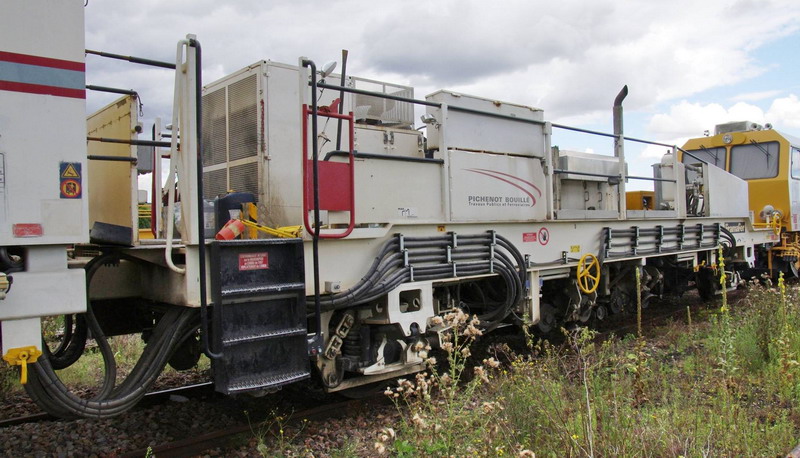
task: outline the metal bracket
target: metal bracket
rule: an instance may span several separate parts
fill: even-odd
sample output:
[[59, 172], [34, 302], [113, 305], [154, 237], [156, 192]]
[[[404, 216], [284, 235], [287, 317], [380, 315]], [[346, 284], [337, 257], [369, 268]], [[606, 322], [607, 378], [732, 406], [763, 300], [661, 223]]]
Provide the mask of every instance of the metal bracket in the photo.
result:
[[698, 235], [697, 247], [699, 248], [703, 246], [702, 245], [704, 237], [704, 224], [700, 223], [696, 225], [696, 226], [699, 232]]
[[662, 252], [663, 239], [664, 235], [664, 229], [662, 225], [657, 225], [656, 227], [658, 231], [656, 242], [656, 249], [658, 253]]
[[318, 356], [322, 351], [323, 338], [321, 334], [314, 334], [309, 337], [307, 341], [308, 343], [308, 354], [311, 356]]

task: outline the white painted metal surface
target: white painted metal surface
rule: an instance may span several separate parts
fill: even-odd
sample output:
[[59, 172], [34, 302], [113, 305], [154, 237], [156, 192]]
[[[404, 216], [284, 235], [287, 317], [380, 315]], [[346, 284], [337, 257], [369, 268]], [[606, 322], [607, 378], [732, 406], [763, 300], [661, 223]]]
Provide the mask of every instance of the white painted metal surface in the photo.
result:
[[[435, 149], [456, 148], [465, 150], [493, 152], [542, 157], [546, 154], [543, 141], [543, 113], [540, 109], [442, 90], [426, 96], [427, 101], [445, 104], [451, 108], [444, 113], [435, 108], [427, 107], [427, 112], [437, 118], [437, 124], [446, 125], [446, 130], [432, 128], [428, 128], [428, 147]], [[535, 124], [459, 111], [454, 107], [459, 107], [539, 122]]]
[[[0, 178], [0, 245], [16, 245], [65, 244], [88, 241], [87, 214], [89, 185], [84, 175], [86, 170], [83, 3], [75, 0], [52, 2], [36, 0], [22, 2], [5, 0], [0, 3], [0, 50], [4, 53], [0, 61], [0, 145], [2, 168]], [[73, 164], [77, 177], [71, 171], [63, 178], [62, 163]], [[72, 180], [67, 191], [66, 179]], [[61, 189], [63, 184], [66, 194]]]
[[522, 157], [452, 150], [448, 152], [449, 161], [451, 221], [457, 222], [478, 221], [540, 221], [546, 218], [545, 191], [546, 183], [541, 160], [537, 158]]
[[13, 273], [14, 286], [0, 306], [0, 318], [2, 322], [3, 350], [28, 346], [41, 347], [40, 316], [85, 311], [85, 280], [84, 270], [68, 270], [66, 244], [88, 242], [88, 194], [90, 188], [86, 175], [84, 31], [83, 2], [79, 0], [53, 2], [41, 0], [24, 1], [2, 0], [0, 6], [0, 138], [0, 246], [27, 246], [24, 272]]

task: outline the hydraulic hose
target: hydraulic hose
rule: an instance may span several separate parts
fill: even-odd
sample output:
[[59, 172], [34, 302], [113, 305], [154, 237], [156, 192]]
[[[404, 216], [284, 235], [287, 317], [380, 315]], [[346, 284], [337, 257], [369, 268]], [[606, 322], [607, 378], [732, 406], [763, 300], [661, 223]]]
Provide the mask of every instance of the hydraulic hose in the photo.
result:
[[[493, 232], [455, 236], [451, 234], [431, 237], [406, 237], [398, 236], [385, 242], [365, 275], [356, 285], [345, 291], [320, 298], [321, 309], [329, 311], [349, 308], [377, 300], [402, 284], [411, 281], [430, 281], [469, 276], [492, 274], [499, 276], [505, 285], [505, 296], [501, 302], [488, 303], [484, 301], [482, 307], [489, 306], [493, 309], [479, 316], [484, 327], [495, 327], [512, 312], [514, 306], [523, 299], [526, 272], [524, 258], [511, 242]], [[308, 302], [309, 310], [314, 305]]]
[[47, 358], [42, 358], [34, 364], [31, 378], [25, 389], [43, 409], [55, 415], [100, 418], [108, 417], [121, 413], [135, 405], [143, 396], [161, 372], [167, 361], [182, 338], [197, 328], [195, 312], [191, 309], [176, 308], [167, 312], [157, 325], [151, 340], [145, 348], [144, 352], [129, 376], [111, 395], [98, 399], [88, 400], [77, 397], [59, 380]]
[[85, 318], [83, 314], [76, 315], [64, 315], [64, 321], [65, 334], [62, 341], [56, 350], [51, 352], [45, 344], [42, 349], [47, 353], [53, 367], [58, 370], [63, 369], [70, 366], [80, 358], [84, 351], [88, 335], [88, 326]]
[[[34, 365], [25, 388], [31, 397], [47, 412], [60, 417], [83, 417], [100, 418], [112, 416], [125, 411], [137, 403], [155, 381], [178, 344], [197, 331], [199, 324], [195, 309], [177, 307], [170, 310], [159, 320], [150, 340], [132, 371], [119, 386], [115, 386], [116, 378], [116, 363], [113, 352], [89, 304], [84, 315], [87, 325], [99, 347], [105, 363], [104, 380], [98, 395], [91, 399], [83, 399], [73, 394], [61, 381], [56, 374], [47, 351]], [[87, 266], [87, 289], [96, 271], [105, 263], [119, 259], [118, 254], [106, 254], [93, 259]]]

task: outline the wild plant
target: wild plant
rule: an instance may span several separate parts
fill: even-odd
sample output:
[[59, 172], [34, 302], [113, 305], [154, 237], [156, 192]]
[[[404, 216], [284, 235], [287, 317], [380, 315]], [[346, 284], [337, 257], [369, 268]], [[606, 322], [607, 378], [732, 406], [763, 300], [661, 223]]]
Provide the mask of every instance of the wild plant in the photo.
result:
[[[479, 328], [480, 321], [476, 316], [470, 317], [460, 309], [433, 320], [432, 324], [447, 330], [441, 334], [441, 348], [446, 358], [443, 371], [438, 368], [436, 358], [430, 355], [431, 347], [419, 342], [415, 348], [428, 365], [428, 371], [417, 374], [413, 380], [401, 379], [394, 388], [387, 388], [384, 394], [393, 401], [401, 414], [402, 424], [399, 433], [390, 428], [384, 428], [378, 433], [374, 448], [380, 454], [392, 452], [399, 456], [472, 454], [492, 446], [491, 438], [502, 434], [499, 417], [503, 405], [496, 401], [479, 401], [477, 393], [484, 384], [488, 383], [494, 372], [501, 364], [493, 358], [485, 359], [481, 365], [474, 367], [472, 377], [466, 377], [472, 344], [483, 333]], [[470, 438], [464, 431], [471, 431], [474, 437]]]
[[283, 415], [273, 411], [268, 419], [259, 423], [254, 427], [250, 422], [249, 412], [244, 412], [250, 426], [251, 432], [256, 442], [255, 446], [256, 452], [265, 457], [286, 456], [290, 456], [294, 455], [293, 451], [294, 443], [301, 434], [309, 422], [305, 419], [296, 427], [289, 430], [288, 425], [291, 415]]
[[722, 245], [718, 245], [718, 262], [716, 267], [719, 273], [719, 280], [722, 296], [722, 304], [719, 311], [720, 339], [720, 352], [718, 356], [718, 365], [721, 376], [722, 385], [723, 392], [727, 395], [731, 394], [730, 389], [733, 385], [733, 379], [738, 370], [736, 359], [734, 329], [731, 323], [731, 316], [727, 293], [727, 275], [725, 269], [725, 264]]

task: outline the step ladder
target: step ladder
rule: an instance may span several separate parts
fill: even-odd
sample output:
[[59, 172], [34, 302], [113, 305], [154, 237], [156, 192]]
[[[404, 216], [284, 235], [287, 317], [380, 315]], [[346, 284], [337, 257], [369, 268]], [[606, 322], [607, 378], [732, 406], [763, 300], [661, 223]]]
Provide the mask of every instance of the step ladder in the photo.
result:
[[211, 298], [215, 309], [212, 325], [212, 336], [216, 351], [222, 351], [222, 357], [212, 359], [215, 387], [218, 392], [230, 394], [259, 390], [269, 390], [310, 377], [305, 299], [303, 244], [301, 239], [260, 239], [248, 240], [214, 241], [211, 245], [210, 262]]

